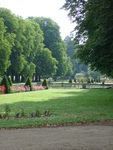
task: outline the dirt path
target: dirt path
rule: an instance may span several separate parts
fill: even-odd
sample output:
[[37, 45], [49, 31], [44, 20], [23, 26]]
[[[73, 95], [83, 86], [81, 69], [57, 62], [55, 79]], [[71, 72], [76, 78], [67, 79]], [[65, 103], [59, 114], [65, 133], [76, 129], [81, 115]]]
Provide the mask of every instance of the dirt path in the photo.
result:
[[0, 130], [0, 150], [113, 150], [113, 126], [77, 126], [75, 127], [69, 127], [49, 128], [44, 128], [24, 129], [20, 129], [4, 130]]

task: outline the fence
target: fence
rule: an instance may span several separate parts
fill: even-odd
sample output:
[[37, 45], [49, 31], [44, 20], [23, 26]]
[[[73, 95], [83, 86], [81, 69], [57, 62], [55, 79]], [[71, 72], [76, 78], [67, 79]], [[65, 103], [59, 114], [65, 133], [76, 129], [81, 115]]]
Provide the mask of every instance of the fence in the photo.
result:
[[97, 83], [93, 84], [81, 83], [65, 83], [61, 82], [55, 83], [57, 82], [51, 82], [53, 83], [49, 83], [49, 87], [56, 88], [62, 88], [60, 87], [65, 88], [74, 88], [81, 89], [81, 88], [83, 89], [88, 88], [86, 89], [97, 88], [113, 88], [113, 84], [101, 84]]

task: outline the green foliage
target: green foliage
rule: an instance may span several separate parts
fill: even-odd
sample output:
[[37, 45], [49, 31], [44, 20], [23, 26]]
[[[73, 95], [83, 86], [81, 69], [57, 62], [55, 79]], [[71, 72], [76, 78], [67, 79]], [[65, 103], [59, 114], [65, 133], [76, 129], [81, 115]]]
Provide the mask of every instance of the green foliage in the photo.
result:
[[11, 86], [12, 86], [12, 82], [11, 77], [8, 76], [8, 81], [10, 85]]
[[42, 83], [42, 87], [43, 86], [47, 87], [47, 80], [45, 78]]
[[90, 78], [87, 79], [87, 80], [88, 85], [89, 84], [91, 83]]
[[0, 75], [4, 75], [5, 70], [6, 71], [10, 64], [10, 60], [9, 60], [11, 52], [11, 49], [13, 45], [14, 38], [14, 34], [11, 34], [6, 32], [6, 28], [4, 24], [3, 19], [0, 18], [0, 59], [1, 57], [0, 62]]
[[22, 107], [21, 109], [20, 113], [20, 117], [25, 117], [25, 111]]
[[32, 77], [35, 72], [36, 65], [35, 64], [31, 62], [31, 63], [26, 62], [26, 63], [22, 72], [22, 76], [23, 74], [24, 78], [27, 78], [29, 76], [31, 79]]
[[44, 113], [45, 118], [46, 117], [50, 117], [52, 114], [50, 110], [45, 110]]
[[19, 79], [20, 75], [25, 79], [28, 75], [31, 79], [34, 75], [38, 76], [47, 77], [55, 75], [55, 74], [60, 76], [68, 74], [71, 74], [72, 70], [72, 65], [70, 59], [67, 55], [66, 53], [66, 49], [65, 45], [60, 36], [59, 27], [53, 20], [46, 18], [35, 18], [23, 19], [20, 17], [15, 16], [10, 10], [4, 8], [0, 8], [0, 59], [0, 75], [4, 76], [5, 71], [9, 77], [10, 76], [14, 77], [15, 76], [16, 81], [14, 82], [19, 82]]
[[72, 83], [72, 79], [69, 79], [69, 83]]
[[[112, 29], [113, 21], [113, 16], [112, 18], [113, 10], [113, 1], [101, 0], [86, 0], [66, 0], [66, 2], [64, 6], [65, 9], [69, 11], [69, 15], [72, 17], [73, 21], [77, 23], [76, 30], [77, 33], [76, 36], [81, 44], [78, 51], [78, 56], [82, 61], [83, 62], [90, 65], [93, 70], [99, 70], [102, 74], [106, 74], [113, 77], [113, 57], [112, 59], [113, 53], [113, 27]], [[108, 23], [109, 21], [109, 25]]]
[[68, 68], [72, 68], [72, 73], [70, 72], [73, 76], [77, 73], [83, 72], [87, 72], [87, 68], [88, 68], [85, 64], [81, 63], [77, 57], [76, 59], [76, 54], [78, 49], [78, 45], [79, 45], [76, 39], [75, 41], [74, 38], [71, 34], [71, 36], [67, 36], [64, 40], [67, 50], [68, 57], [69, 57], [72, 64], [71, 63], [71, 67]]
[[37, 117], [41, 117], [41, 114], [39, 110], [36, 110], [35, 113], [36, 118]]
[[3, 116], [0, 116], [5, 119], [6, 117], [8, 119], [9, 118], [9, 114], [11, 111], [10, 106], [6, 104], [4, 107], [4, 112]]
[[0, 18], [3, 18], [5, 26], [7, 27], [6, 30], [8, 33], [15, 33], [15, 32], [18, 27], [18, 23], [17, 18], [9, 9], [5, 8], [0, 8]]
[[52, 55], [57, 61], [59, 63], [55, 64], [57, 65], [56, 75], [59, 76], [65, 75], [67, 72], [71, 72], [71, 64], [69, 58], [67, 56], [66, 49], [65, 45], [60, 36], [59, 27], [54, 21], [48, 18], [42, 18], [44, 17], [39, 18], [37, 17], [35, 18], [31, 17], [30, 19], [35, 21], [35, 22], [39, 24], [44, 34], [44, 41], [45, 47], [49, 49], [51, 51]]
[[74, 78], [74, 82], [76, 83], [76, 78]]
[[10, 84], [6, 75], [5, 75], [2, 80], [0, 84], [0, 85], [4, 85], [6, 89], [5, 88], [5, 93], [10, 93]]
[[36, 56], [37, 56], [35, 60], [36, 66], [36, 71], [38, 75], [47, 76], [47, 77], [51, 75], [51, 76], [55, 74], [57, 69], [57, 66], [56, 66], [58, 62], [57, 61], [56, 59], [52, 57], [52, 54], [50, 50], [46, 48], [42, 49], [44, 50], [38, 52]]
[[25, 86], [29, 86], [30, 87], [30, 91], [32, 91], [32, 86], [31, 79], [28, 77], [26, 81]]
[[10, 113], [11, 111], [10, 106], [6, 104], [4, 107], [4, 112], [6, 113]]

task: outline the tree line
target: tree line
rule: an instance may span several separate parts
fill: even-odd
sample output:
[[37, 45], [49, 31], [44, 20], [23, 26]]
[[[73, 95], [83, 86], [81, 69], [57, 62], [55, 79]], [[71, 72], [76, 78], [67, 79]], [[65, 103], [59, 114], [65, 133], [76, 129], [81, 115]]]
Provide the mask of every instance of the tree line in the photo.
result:
[[52, 20], [48, 18], [38, 17], [28, 17], [27, 19], [23, 19], [22, 17], [17, 16], [14, 14], [9, 10], [5, 8], [0, 8], [0, 76], [6, 75], [12, 77], [13, 81], [15, 76], [15, 82], [20, 82], [20, 75], [21, 77], [21, 81], [26, 81], [24, 80], [28, 77], [32, 78], [37, 81], [42, 77], [50, 77], [65, 76], [72, 73], [72, 64], [67, 54], [66, 46], [60, 35], [59, 26]]

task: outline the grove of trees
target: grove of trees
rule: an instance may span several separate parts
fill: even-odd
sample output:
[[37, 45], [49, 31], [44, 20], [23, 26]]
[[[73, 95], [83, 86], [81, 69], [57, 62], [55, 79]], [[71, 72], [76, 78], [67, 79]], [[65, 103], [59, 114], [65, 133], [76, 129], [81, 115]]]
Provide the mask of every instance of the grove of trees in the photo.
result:
[[72, 64], [69, 57], [68, 58], [66, 47], [63, 41], [60, 36], [59, 27], [53, 20], [46, 18], [34, 17], [30, 17], [26, 19], [16, 16], [9, 10], [5, 8], [0, 8], [0, 76], [7, 75], [12, 77], [12, 81], [13, 80], [15, 76], [16, 83], [20, 81], [20, 75], [21, 77], [21, 81], [26, 81], [24, 80], [28, 77], [32, 78], [36, 80], [40, 80], [41, 77], [46, 77], [53, 76], [51, 77], [70, 75], [72, 72]]

